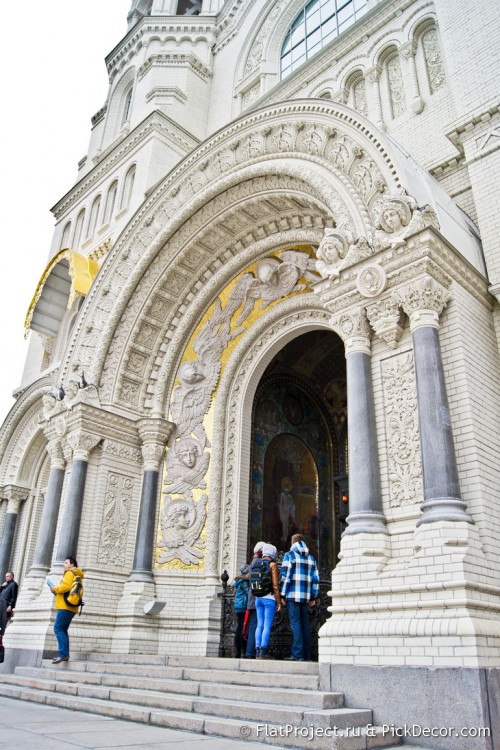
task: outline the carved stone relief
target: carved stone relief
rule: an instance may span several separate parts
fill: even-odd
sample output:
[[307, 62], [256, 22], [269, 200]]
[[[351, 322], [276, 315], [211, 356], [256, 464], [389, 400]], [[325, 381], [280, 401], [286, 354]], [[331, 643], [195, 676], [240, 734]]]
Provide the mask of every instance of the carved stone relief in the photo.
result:
[[406, 108], [404, 86], [399, 56], [398, 53], [393, 53], [387, 60], [386, 64], [389, 94], [391, 105], [392, 115], [394, 118], [403, 114]]
[[333, 228], [325, 228], [323, 237], [316, 253], [318, 259], [316, 263], [316, 269], [323, 278], [338, 277], [343, 270], [368, 257], [374, 253], [374, 248], [364, 237], [360, 237], [355, 241], [351, 233], [344, 230]]
[[[206, 433], [203, 420], [208, 411], [222, 367], [222, 355], [228, 344], [246, 329], [242, 326], [259, 302], [261, 311], [272, 302], [287, 296], [292, 292], [303, 291], [307, 285], [298, 282], [301, 277], [314, 282], [319, 278], [313, 273], [314, 263], [308, 253], [284, 249], [277, 257], [266, 257], [257, 262], [255, 272], [244, 272], [231, 288], [224, 306], [220, 296], [216, 301], [210, 316], [192, 343], [192, 347], [198, 359], [188, 359], [181, 364], [177, 373], [180, 384], [174, 390], [170, 406], [172, 420], [176, 425], [166, 464], [167, 473], [164, 485], [168, 493], [161, 513], [162, 536], [158, 546], [168, 548], [157, 560], [164, 563], [178, 558], [186, 564], [199, 562], [202, 557], [194, 530], [198, 529], [200, 534], [203, 527], [197, 525], [201, 507], [205, 508], [208, 499], [205, 495], [204, 505], [200, 506], [201, 500], [196, 504], [193, 498], [193, 490], [206, 487], [205, 477], [211, 458], [207, 450], [211, 445]], [[173, 493], [183, 494], [183, 500], [170, 498]], [[235, 318], [235, 329], [230, 325]]]
[[440, 228], [434, 209], [428, 205], [420, 208], [414, 198], [402, 191], [394, 195], [385, 195], [376, 202], [373, 207], [374, 224], [377, 229], [375, 239], [375, 249], [379, 250], [385, 247], [399, 247], [404, 244], [406, 237], [429, 226]]
[[390, 499], [391, 507], [397, 507], [422, 502], [422, 489], [420, 447], [413, 353], [408, 352], [382, 362], [382, 376], [385, 410], [388, 459]]
[[387, 277], [383, 268], [377, 264], [373, 263], [363, 267], [358, 273], [357, 282], [358, 291], [365, 297], [374, 297], [382, 293], [386, 287], [387, 283]]
[[398, 301], [392, 297], [373, 303], [366, 308], [369, 321], [377, 336], [381, 339], [385, 341], [390, 348], [396, 348], [403, 332], [402, 315]]
[[[110, 375], [116, 381], [113, 357], [121, 358], [127, 334], [123, 318], [129, 304], [135, 302], [131, 292], [141, 283], [141, 295], [156, 284], [153, 268], [160, 242], [170, 233], [184, 226], [197, 205], [208, 207], [228, 189], [245, 190], [245, 185], [238, 181], [233, 166], [243, 167], [249, 180], [266, 172], [264, 161], [247, 164], [250, 155], [249, 144], [253, 153], [261, 152], [251, 159], [264, 160], [271, 154], [291, 148], [290, 160], [277, 162], [280, 169], [286, 165], [292, 186], [303, 180], [308, 196], [318, 192], [318, 199], [327, 203], [334, 216], [345, 216], [352, 222], [352, 209], [348, 210], [335, 187], [327, 184], [311, 167], [305, 179], [309, 161], [327, 159], [337, 170], [342, 189], [349, 192], [351, 203], [369, 227], [367, 204], [371, 199], [366, 192], [369, 188], [364, 171], [366, 155], [356, 142], [356, 138], [334, 130], [327, 122], [332, 120], [328, 107], [335, 111], [335, 104], [307, 105], [291, 103], [283, 106], [270, 118], [257, 113], [218, 134], [205, 146], [193, 153], [180, 169], [174, 171], [146, 202], [110, 253], [105, 276], [98, 278], [90, 294], [85, 313], [77, 322], [74, 341], [69, 349], [67, 367], [78, 369], [83, 364], [91, 366], [91, 377], [105, 388], [101, 391], [105, 404], [110, 397], [111, 384], [105, 384]], [[369, 147], [375, 169], [384, 164], [384, 174], [396, 174], [385, 151], [375, 138], [370, 138]], [[157, 268], [162, 273], [175, 253], [180, 258], [178, 244], [174, 247], [167, 247]], [[362, 164], [357, 173], [358, 190], [353, 185], [351, 169]], [[115, 334], [116, 348], [122, 352], [109, 356]], [[366, 136], [359, 132], [359, 141], [368, 144]], [[144, 230], [150, 230], [148, 238], [137, 236]], [[283, 175], [268, 175], [269, 179], [283, 179]], [[348, 127], [360, 128], [354, 120]], [[207, 261], [203, 259], [199, 274]], [[339, 129], [345, 125], [338, 119]], [[308, 156], [297, 158], [299, 152]], [[144, 385], [142, 397], [148, 388]], [[203, 221], [207, 219], [204, 208]], [[123, 382], [118, 378], [120, 389]]]
[[445, 81], [445, 72], [440, 50], [438, 36], [436, 28], [432, 28], [422, 35], [422, 43], [431, 93], [442, 87]]
[[123, 567], [126, 561], [125, 557], [126, 549], [123, 541], [128, 538], [128, 531], [132, 499], [133, 479], [128, 476], [114, 472], [110, 472], [107, 479], [102, 517], [102, 522], [97, 563]]

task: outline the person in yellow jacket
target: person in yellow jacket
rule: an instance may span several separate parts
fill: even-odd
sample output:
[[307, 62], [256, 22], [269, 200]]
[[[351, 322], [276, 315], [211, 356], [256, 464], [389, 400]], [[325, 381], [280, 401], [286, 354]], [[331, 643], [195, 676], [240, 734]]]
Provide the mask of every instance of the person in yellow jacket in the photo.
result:
[[58, 656], [51, 661], [56, 664], [69, 660], [69, 637], [68, 633], [69, 627], [74, 616], [78, 610], [78, 606], [73, 606], [67, 603], [63, 595], [70, 590], [75, 577], [78, 576], [83, 579], [83, 571], [78, 567], [76, 559], [72, 557], [67, 557], [63, 563], [64, 575], [59, 585], [50, 587], [51, 592], [56, 595], [56, 599], [55, 603], [57, 611], [53, 629], [58, 643]]

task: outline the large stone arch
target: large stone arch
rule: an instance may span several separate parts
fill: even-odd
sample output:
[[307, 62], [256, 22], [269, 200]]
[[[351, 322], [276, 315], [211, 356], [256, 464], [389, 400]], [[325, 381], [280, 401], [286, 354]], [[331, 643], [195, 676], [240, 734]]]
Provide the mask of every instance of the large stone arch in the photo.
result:
[[[406, 185], [408, 172], [396, 147], [347, 107], [322, 100], [307, 100], [272, 106], [241, 118], [216, 134], [184, 160], [158, 187], [139, 210], [113, 248], [87, 297], [62, 369], [62, 377], [69, 377], [83, 366], [95, 383], [115, 377], [120, 365], [111, 376], [108, 370], [115, 366], [108, 357], [114, 340], [122, 348], [129, 336], [120, 325], [132, 303], [142, 309], [168, 267], [174, 269], [173, 261], [182, 262], [182, 228], [188, 221], [200, 231], [212, 210], [217, 215], [217, 200], [231, 191], [240, 191], [252, 180], [288, 180], [287, 186], [276, 186], [281, 193], [295, 189], [328, 214], [326, 218], [340, 226], [353, 227], [358, 235], [373, 236], [372, 206], [382, 192], [392, 192]], [[129, 406], [133, 412], [154, 408], [150, 398], [156, 387], [149, 382], [141, 401]], [[212, 263], [223, 263], [208, 248], [205, 259], [207, 267]], [[187, 300], [190, 304], [197, 292], [196, 288], [189, 288]], [[104, 399], [110, 404], [113, 400], [113, 386]], [[136, 315], [134, 326], [142, 324], [141, 317]], [[187, 265], [186, 272], [192, 275], [194, 269]], [[228, 207], [235, 208], [236, 199]], [[264, 190], [273, 190], [269, 183]]]

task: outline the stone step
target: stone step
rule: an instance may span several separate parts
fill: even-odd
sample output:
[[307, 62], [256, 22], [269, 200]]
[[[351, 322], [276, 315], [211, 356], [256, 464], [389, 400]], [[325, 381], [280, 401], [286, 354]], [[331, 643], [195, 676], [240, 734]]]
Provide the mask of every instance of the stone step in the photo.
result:
[[[140, 691], [144, 701], [148, 702], [151, 691], [171, 696], [171, 705], [188, 705], [186, 700], [183, 704], [176, 695], [183, 694], [191, 698], [199, 698], [206, 701], [236, 701], [255, 704], [254, 714], [262, 709], [262, 702], [266, 707], [277, 705], [296, 711], [300, 709], [312, 716], [319, 711], [338, 709], [343, 708], [343, 693], [325, 693], [287, 689], [246, 687], [240, 686], [236, 689], [232, 685], [175, 681], [140, 678], [134, 678], [128, 675], [98, 674], [88, 674], [64, 668], [45, 669], [41, 670], [33, 667], [17, 667], [15, 675], [5, 675], [6, 682], [32, 687], [49, 689], [106, 698], [112, 688]], [[371, 721], [371, 712], [364, 722]]]
[[[115, 687], [126, 687], [144, 690], [158, 690], [164, 692], [179, 693], [230, 700], [234, 698], [251, 702], [301, 706], [316, 710], [337, 708], [343, 705], [343, 693], [325, 693], [311, 688], [302, 689], [302, 679], [299, 683], [301, 688], [290, 690], [290, 677], [282, 687], [273, 687], [281, 682], [270, 679], [270, 684], [263, 683], [263, 677], [249, 685], [240, 674], [239, 683], [232, 683], [234, 672], [216, 671], [200, 674], [192, 670], [181, 670], [178, 679], [172, 679], [132, 675], [127, 672], [123, 673], [119, 666], [104, 665], [104, 669], [93, 672], [75, 668], [78, 664], [72, 661], [55, 667], [49, 662], [41, 669], [30, 667], [20, 667], [16, 669], [16, 675], [39, 678], [46, 674], [52, 679]], [[214, 675], [219, 678], [220, 682], [213, 682], [207, 678]], [[205, 678], [206, 682], [194, 677]], [[86, 664], [93, 669], [95, 665]]]
[[[284, 747], [309, 749], [314, 746], [315, 750], [362, 750], [373, 750], [398, 745], [400, 739], [382, 736], [380, 728], [374, 728], [371, 732], [365, 727], [332, 730], [315, 733], [312, 745], [312, 729], [306, 726], [275, 724], [268, 722], [245, 721], [243, 725], [241, 720], [200, 713], [190, 713], [174, 710], [166, 711], [129, 704], [118, 701], [63, 694], [56, 691], [39, 690], [3, 682], [0, 686], [0, 695], [76, 710], [160, 726], [181, 729], [230, 738], [251, 740]], [[90, 691], [93, 686], [81, 686]]]
[[[72, 660], [67, 664], [63, 663], [60, 668], [68, 667], [79, 672], [120, 674], [162, 679], [187, 680], [198, 682], [223, 682], [228, 684], [258, 686], [264, 684], [269, 687], [286, 688], [290, 686], [291, 673], [268, 672], [258, 668], [238, 669], [226, 669], [182, 667], [151, 665], [145, 665], [121, 664], [113, 662], [97, 661], [93, 662], [77, 661]], [[319, 689], [319, 676], [311, 674], [295, 672], [293, 676], [300, 676], [300, 689], [315, 691]], [[53, 665], [50, 660], [43, 660], [43, 667], [51, 669]]]
[[[176, 695], [161, 691], [109, 687], [102, 685], [93, 685], [29, 676], [16, 675], [7, 675], [7, 683], [50, 692], [54, 691], [83, 697], [115, 701], [147, 707], [207, 714], [247, 721], [252, 721], [262, 710], [262, 704], [237, 700], [222, 700], [206, 697]], [[295, 725], [312, 724], [324, 727], [364, 726], [372, 721], [372, 714], [371, 710], [338, 708], [313, 711], [308, 707], [274, 703], [265, 706], [266, 722], [277, 724], [291, 724]]]
[[266, 672], [274, 674], [298, 674], [319, 675], [319, 666], [317, 662], [297, 662], [271, 659], [265, 660], [227, 658], [196, 656], [151, 656], [140, 654], [124, 654], [97, 653], [76, 654], [71, 657], [71, 662], [80, 661], [98, 663], [108, 663], [177, 667], [190, 667], [204, 669], [215, 669], [232, 671], [236, 670], [243, 671]]

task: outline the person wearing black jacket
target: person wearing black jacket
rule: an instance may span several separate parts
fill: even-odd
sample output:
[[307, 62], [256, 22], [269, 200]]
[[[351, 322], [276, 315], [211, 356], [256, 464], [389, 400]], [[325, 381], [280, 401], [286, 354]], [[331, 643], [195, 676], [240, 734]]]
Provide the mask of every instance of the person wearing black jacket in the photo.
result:
[[10, 619], [16, 604], [18, 592], [18, 585], [14, 578], [14, 574], [11, 570], [5, 573], [5, 580], [0, 589], [0, 598], [4, 600], [6, 604], [7, 619]]

